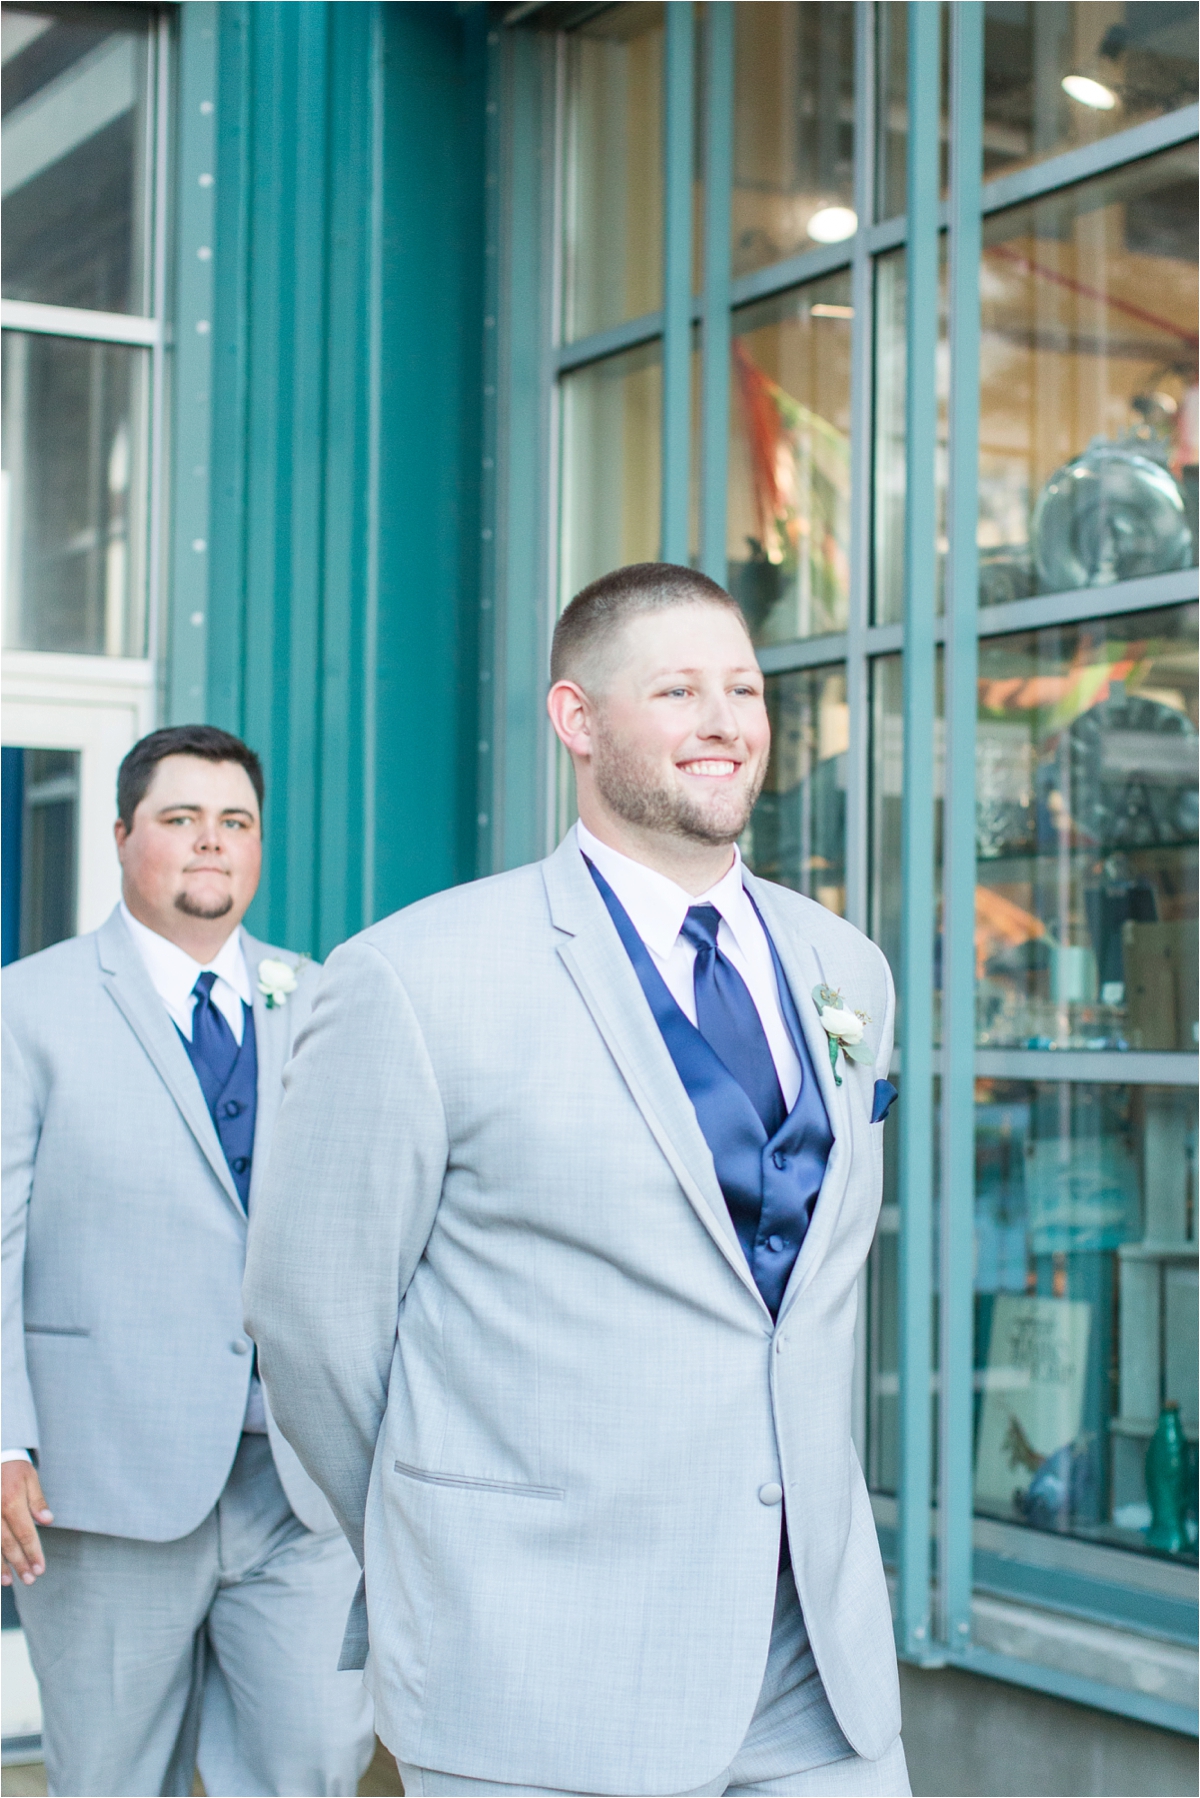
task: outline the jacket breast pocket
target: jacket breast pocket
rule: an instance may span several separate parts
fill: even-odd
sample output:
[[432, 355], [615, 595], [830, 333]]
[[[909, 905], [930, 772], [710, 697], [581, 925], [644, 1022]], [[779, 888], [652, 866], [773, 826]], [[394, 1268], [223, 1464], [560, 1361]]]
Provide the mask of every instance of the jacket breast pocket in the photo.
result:
[[544, 1500], [561, 1501], [565, 1498], [565, 1489], [555, 1487], [503, 1481], [423, 1469], [395, 1460], [393, 1469], [405, 1478], [433, 1486], [463, 1489]]
[[90, 1328], [82, 1327], [31, 1323], [27, 1322], [23, 1325], [25, 1334], [32, 1335], [74, 1338], [88, 1338], [91, 1334]]

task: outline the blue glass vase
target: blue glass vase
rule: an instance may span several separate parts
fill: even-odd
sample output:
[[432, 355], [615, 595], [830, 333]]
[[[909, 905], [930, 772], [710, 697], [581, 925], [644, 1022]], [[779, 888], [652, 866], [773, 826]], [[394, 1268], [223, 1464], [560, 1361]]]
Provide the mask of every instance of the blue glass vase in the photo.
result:
[[1171, 1554], [1180, 1552], [1185, 1543], [1184, 1515], [1185, 1503], [1186, 1445], [1178, 1404], [1169, 1401], [1163, 1405], [1154, 1434], [1146, 1451], [1145, 1466], [1145, 1484], [1152, 1520], [1146, 1535], [1147, 1546]]

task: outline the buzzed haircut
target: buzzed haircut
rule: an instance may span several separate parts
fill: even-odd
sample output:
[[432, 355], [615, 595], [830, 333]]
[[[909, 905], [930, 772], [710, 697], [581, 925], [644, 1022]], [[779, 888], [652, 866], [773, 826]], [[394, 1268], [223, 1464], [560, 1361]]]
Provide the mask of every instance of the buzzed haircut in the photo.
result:
[[695, 603], [714, 604], [734, 613], [750, 631], [739, 603], [719, 584], [699, 571], [667, 562], [646, 562], [626, 565], [596, 579], [578, 593], [561, 614], [554, 632], [551, 657], [551, 683], [566, 679], [584, 682], [586, 669], [594, 671], [604, 649], [630, 619], [643, 614]]
[[261, 812], [264, 796], [264, 779], [261, 763], [255, 752], [239, 738], [216, 727], [200, 724], [188, 724], [154, 731], [137, 742], [125, 756], [119, 768], [117, 784], [118, 815], [127, 830], [132, 828], [134, 813], [151, 785], [158, 764], [169, 756], [186, 755], [214, 763], [232, 762], [244, 768], [254, 788]]

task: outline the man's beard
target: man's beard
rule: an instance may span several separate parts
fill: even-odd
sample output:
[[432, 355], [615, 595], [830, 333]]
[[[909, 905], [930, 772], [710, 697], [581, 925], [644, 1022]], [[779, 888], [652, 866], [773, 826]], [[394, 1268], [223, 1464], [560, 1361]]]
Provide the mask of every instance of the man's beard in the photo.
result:
[[233, 908], [233, 898], [229, 893], [221, 900], [207, 904], [193, 900], [185, 890], [177, 894], [174, 903], [175, 909], [190, 917], [203, 920], [214, 921], [228, 914]]
[[[706, 807], [684, 794], [659, 786], [653, 768], [621, 748], [603, 725], [597, 724], [593, 774], [599, 793], [618, 815], [628, 823], [644, 829], [713, 846], [733, 844], [746, 827], [766, 776], [766, 757], [751, 785], [732, 792], [715, 794]], [[723, 759], [718, 751], [710, 759]]]

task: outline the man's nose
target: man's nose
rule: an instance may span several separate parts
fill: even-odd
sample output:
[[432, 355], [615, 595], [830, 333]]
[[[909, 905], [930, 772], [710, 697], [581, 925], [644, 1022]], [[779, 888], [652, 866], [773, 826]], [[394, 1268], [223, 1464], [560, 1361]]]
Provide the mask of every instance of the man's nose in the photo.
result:
[[731, 742], [739, 736], [739, 726], [733, 707], [724, 694], [712, 697], [706, 706], [697, 733], [703, 738]]

